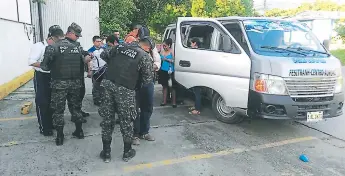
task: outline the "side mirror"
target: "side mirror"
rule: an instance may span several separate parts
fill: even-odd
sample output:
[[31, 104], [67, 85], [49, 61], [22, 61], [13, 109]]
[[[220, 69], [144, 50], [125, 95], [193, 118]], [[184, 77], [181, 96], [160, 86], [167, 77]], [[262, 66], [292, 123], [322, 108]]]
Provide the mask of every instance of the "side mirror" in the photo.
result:
[[323, 41], [323, 44], [325, 48], [329, 51], [330, 45], [330, 41], [326, 39], [326, 40]]

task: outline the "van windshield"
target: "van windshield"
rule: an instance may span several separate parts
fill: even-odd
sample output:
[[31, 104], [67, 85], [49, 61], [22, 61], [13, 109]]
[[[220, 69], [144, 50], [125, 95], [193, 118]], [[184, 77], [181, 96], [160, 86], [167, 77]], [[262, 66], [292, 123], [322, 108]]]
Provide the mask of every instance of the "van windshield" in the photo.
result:
[[250, 43], [255, 53], [262, 55], [271, 56], [289, 57], [293, 56], [296, 57], [328, 57], [329, 55], [315, 36], [311, 33], [309, 29], [298, 22], [291, 21], [275, 20], [246, 20], [243, 21], [246, 32]]

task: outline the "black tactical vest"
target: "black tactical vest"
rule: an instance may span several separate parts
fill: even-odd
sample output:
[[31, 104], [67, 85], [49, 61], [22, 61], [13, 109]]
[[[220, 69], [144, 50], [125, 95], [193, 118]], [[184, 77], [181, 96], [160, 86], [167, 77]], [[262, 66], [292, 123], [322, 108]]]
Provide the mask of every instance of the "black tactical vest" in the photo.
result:
[[79, 51], [79, 47], [76, 45], [70, 42], [66, 39], [64, 39], [57, 42], [53, 45], [56, 51], [56, 55], [54, 60], [52, 64], [51, 75], [52, 79], [57, 80], [64, 80], [71, 79], [69, 80], [79, 79], [83, 78], [83, 63], [81, 51]]
[[105, 77], [105, 79], [112, 81], [116, 84], [120, 85], [127, 88], [131, 90], [133, 90], [136, 88], [139, 77], [139, 73], [138, 66], [141, 59], [146, 53], [136, 44], [122, 44], [120, 45], [119, 45], [111, 51], [107, 71]]

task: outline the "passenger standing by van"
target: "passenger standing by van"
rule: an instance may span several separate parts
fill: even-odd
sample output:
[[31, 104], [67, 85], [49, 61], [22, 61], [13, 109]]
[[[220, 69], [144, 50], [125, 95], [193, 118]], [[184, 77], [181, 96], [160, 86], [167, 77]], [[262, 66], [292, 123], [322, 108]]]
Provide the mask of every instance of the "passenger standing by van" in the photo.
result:
[[172, 107], [175, 108], [177, 107], [176, 102], [176, 91], [175, 93], [176, 83], [174, 77], [174, 57], [173, 53], [171, 49], [172, 44], [172, 40], [173, 39], [169, 38], [164, 41], [163, 45], [163, 49], [160, 54], [161, 56], [162, 63], [160, 71], [158, 73], [159, 78], [158, 83], [162, 85], [163, 87], [163, 101], [160, 106], [165, 106], [167, 103], [167, 97], [171, 95], [168, 95], [168, 89], [171, 88], [172, 100]]
[[51, 95], [51, 91], [50, 84], [51, 78], [50, 71], [43, 71], [40, 67], [41, 62], [42, 62], [46, 46], [50, 45], [54, 43], [53, 37], [57, 37], [55, 35], [57, 29], [61, 29], [59, 25], [54, 25], [49, 28], [49, 32], [48, 37], [45, 41], [35, 43], [32, 47], [30, 52], [29, 59], [29, 65], [32, 66], [35, 71], [33, 80], [34, 82], [35, 96], [36, 110], [39, 126], [40, 133], [46, 136], [52, 136], [53, 134], [52, 127], [53, 129], [52, 120], [52, 112], [50, 107]]
[[[194, 115], [200, 115], [201, 105], [201, 91], [200, 87], [195, 87], [193, 88], [195, 99], [195, 106], [188, 109], [190, 110], [189, 114]], [[191, 48], [197, 49], [198, 47], [199, 49], [200, 44], [200, 40], [197, 38], [192, 38], [191, 43]]]

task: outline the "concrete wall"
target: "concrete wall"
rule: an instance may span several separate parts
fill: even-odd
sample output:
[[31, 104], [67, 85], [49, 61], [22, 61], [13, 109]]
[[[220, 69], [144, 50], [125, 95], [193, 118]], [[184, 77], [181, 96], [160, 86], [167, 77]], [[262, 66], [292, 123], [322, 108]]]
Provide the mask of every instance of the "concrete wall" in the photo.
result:
[[30, 31], [30, 26], [20, 23], [13, 22], [11, 21], [7, 21], [0, 19], [0, 40], [1, 38], [0, 47], [0, 85], [10, 81], [14, 78], [30, 70], [32, 68], [28, 66], [28, 57], [32, 43], [32, 38], [33, 38], [32, 34], [27, 33], [25, 29], [25, 25]]
[[33, 42], [32, 41], [33, 38], [30, 11], [30, 0], [8, 0], [4, 1], [0, 1], [0, 40], [1, 38], [0, 47], [0, 85], [1, 85], [10, 81], [14, 78], [23, 74], [31, 69], [27, 64], [27, 58], [30, 51], [30, 48]]

